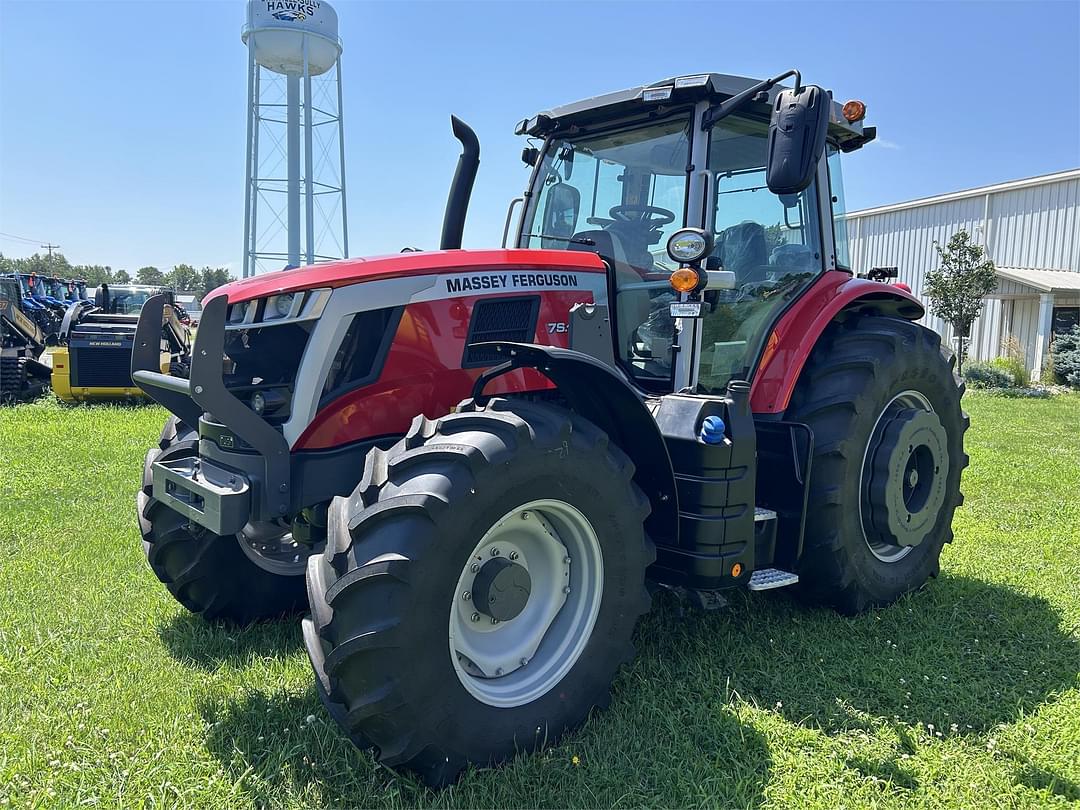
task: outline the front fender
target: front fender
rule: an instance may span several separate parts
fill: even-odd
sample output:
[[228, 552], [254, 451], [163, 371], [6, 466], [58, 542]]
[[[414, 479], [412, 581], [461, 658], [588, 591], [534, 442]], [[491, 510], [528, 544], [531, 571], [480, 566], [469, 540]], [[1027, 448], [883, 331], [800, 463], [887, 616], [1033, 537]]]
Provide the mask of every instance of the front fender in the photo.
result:
[[634, 480], [650, 500], [652, 511], [646, 522], [646, 530], [655, 541], [678, 545], [678, 505], [674, 473], [666, 444], [654, 419], [642, 397], [618, 371], [581, 352], [552, 346], [506, 342], [492, 342], [474, 345], [493, 348], [507, 358], [506, 362], [487, 371], [477, 379], [473, 394], [475, 400], [484, 400], [483, 387], [492, 379], [517, 368], [533, 368], [550, 379], [571, 408], [604, 430], [614, 444], [633, 461], [635, 468]]
[[844, 271], [828, 271], [812, 287], [789, 307], [777, 323], [768, 340], [752, 384], [750, 404], [754, 414], [778, 414], [785, 411], [805, 363], [824, 330], [844, 310], [863, 309], [910, 320], [917, 320], [925, 314], [924, 306], [912, 294], [897, 286], [867, 279], [856, 278]]

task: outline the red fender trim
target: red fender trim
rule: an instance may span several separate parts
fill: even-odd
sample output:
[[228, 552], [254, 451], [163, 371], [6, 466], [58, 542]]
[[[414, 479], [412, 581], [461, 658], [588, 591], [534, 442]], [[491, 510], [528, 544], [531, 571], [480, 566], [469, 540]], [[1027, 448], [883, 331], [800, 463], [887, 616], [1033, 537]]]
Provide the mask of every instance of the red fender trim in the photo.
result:
[[841, 311], [863, 305], [885, 313], [910, 320], [918, 320], [926, 311], [920, 301], [902, 288], [872, 280], [856, 278], [844, 271], [828, 271], [782, 315], [769, 337], [751, 388], [751, 409], [756, 414], [778, 414], [786, 410], [803, 367], [823, 331]]

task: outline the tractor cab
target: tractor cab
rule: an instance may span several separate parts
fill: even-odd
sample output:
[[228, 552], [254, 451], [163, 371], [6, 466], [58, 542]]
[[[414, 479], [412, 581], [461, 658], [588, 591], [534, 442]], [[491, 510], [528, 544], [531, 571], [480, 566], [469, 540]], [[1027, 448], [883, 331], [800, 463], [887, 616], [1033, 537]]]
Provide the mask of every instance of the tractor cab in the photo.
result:
[[[866, 109], [859, 101], [843, 107], [818, 87], [783, 91], [776, 79], [763, 82], [717, 74], [680, 77], [555, 108], [520, 123], [517, 131], [543, 143], [524, 151], [523, 160], [535, 164], [517, 238], [518, 247], [586, 250], [599, 253], [611, 267], [615, 353], [622, 368], [640, 387], [656, 393], [689, 389], [702, 393], [723, 393], [732, 379], [748, 379], [778, 313], [826, 271], [849, 268], [839, 156], [873, 139], [875, 130], [860, 123]], [[775, 190], [769, 184], [770, 126], [782, 92], [786, 106], [812, 100], [812, 116], [820, 116], [824, 148], [801, 157], [810, 169], [795, 187]], [[704, 268], [728, 273], [723, 289], [705, 288], [698, 317], [673, 319], [671, 305], [689, 297], [670, 286], [671, 274], [684, 264], [667, 251], [670, 239], [689, 227], [704, 231], [711, 245], [699, 261]], [[801, 125], [819, 124], [807, 120], [803, 103]]]

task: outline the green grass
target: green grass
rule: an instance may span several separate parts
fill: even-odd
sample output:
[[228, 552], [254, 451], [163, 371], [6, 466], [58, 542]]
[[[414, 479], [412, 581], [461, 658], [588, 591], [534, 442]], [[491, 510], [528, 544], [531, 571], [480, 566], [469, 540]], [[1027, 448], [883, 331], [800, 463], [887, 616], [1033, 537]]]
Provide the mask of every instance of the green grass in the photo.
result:
[[438, 794], [382, 768], [342, 739], [316, 698], [297, 622], [283, 622], [241, 630], [205, 625], [176, 604], [144, 565], [132, 506], [145, 449], [157, 438], [164, 412], [151, 408], [63, 407], [48, 400], [0, 411], [0, 806], [150, 805], [187, 806], [589, 806], [948, 807], [1069, 805], [1080, 800], [1080, 397], [1022, 401], [969, 395], [971, 466], [963, 479], [968, 501], [956, 518], [956, 541], [945, 553], [940, 578], [889, 608], [852, 619], [801, 606], [784, 594], [735, 594], [729, 610], [681, 615], [674, 604], [663, 600], [637, 630], [638, 658], [618, 677], [612, 706], [559, 745], [496, 770], [468, 772], [455, 787]]

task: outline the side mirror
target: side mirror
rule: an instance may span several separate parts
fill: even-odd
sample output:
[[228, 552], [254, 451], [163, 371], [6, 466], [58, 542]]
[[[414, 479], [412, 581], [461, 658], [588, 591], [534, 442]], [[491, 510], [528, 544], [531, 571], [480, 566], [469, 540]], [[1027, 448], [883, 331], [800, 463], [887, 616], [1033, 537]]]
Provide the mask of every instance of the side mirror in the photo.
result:
[[529, 166], [535, 166], [539, 158], [540, 153], [538, 148], [534, 147], [526, 147], [522, 149], [521, 158], [524, 163]]
[[542, 248], [563, 248], [575, 232], [580, 208], [580, 192], [574, 187], [565, 183], [557, 183], [548, 189], [545, 197]]
[[812, 184], [818, 162], [824, 150], [830, 111], [831, 99], [826, 91], [815, 85], [805, 85], [797, 91], [785, 89], [779, 92], [774, 103], [768, 133], [768, 163], [766, 171], [766, 183], [770, 191], [778, 195], [799, 194]]
[[95, 293], [95, 305], [99, 308], [108, 312], [110, 308], [110, 298], [108, 285], [104, 283], [99, 286]]

